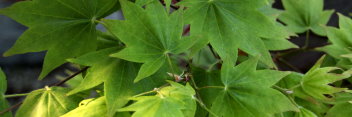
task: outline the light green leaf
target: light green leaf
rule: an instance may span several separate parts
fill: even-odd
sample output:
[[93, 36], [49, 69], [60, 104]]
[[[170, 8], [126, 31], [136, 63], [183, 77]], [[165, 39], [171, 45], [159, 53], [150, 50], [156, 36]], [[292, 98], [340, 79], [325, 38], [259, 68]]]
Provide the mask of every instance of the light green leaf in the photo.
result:
[[[69, 112], [64, 115], [60, 116], [61, 117], [98, 117], [96, 116], [102, 117], [106, 117], [103, 115], [106, 115], [107, 111], [107, 106], [105, 102], [105, 97], [98, 97], [100, 98], [87, 99], [80, 102], [79, 107]], [[130, 117], [130, 114], [128, 113], [118, 113], [113, 117]]]
[[8, 56], [32, 52], [47, 51], [44, 62], [43, 69], [39, 77], [41, 79], [54, 69], [63, 64], [64, 64], [66, 59], [79, 56], [91, 51], [94, 51], [97, 47], [97, 38], [95, 26], [96, 26], [95, 20], [104, 17], [112, 12], [118, 5], [116, 0], [94, 0], [90, 1], [54, 0], [50, 1], [44, 0], [33, 0], [29, 1], [25, 1], [16, 3], [10, 7], [0, 10], [0, 14], [8, 16], [29, 28], [17, 41], [14, 46], [3, 55]]
[[297, 111], [297, 109], [289, 100], [286, 96], [282, 94], [278, 91], [270, 88], [282, 78], [291, 73], [272, 70], [256, 70], [257, 64], [258, 59], [252, 58], [234, 67], [230, 62], [225, 61], [222, 67], [221, 72], [221, 76], [222, 82], [225, 87], [219, 94], [216, 98], [211, 109], [214, 112], [219, 116], [232, 117], [232, 116], [249, 117], [269, 117], [276, 113], [279, 113], [287, 111]]
[[333, 44], [317, 49], [325, 52], [333, 57], [338, 60], [339, 63], [344, 63], [337, 66], [342, 67], [346, 69], [350, 69], [352, 64], [352, 60], [349, 57], [343, 56], [352, 53], [351, 49], [350, 49], [352, 46], [352, 35], [350, 32], [352, 31], [351, 26], [352, 28], [352, 20], [348, 17], [341, 15], [343, 14], [338, 14], [339, 16], [339, 25], [340, 29], [329, 27], [327, 29], [327, 34], [329, 41]]
[[308, 30], [312, 30], [315, 34], [322, 36], [326, 36], [326, 32], [324, 28], [331, 16], [334, 11], [333, 10], [329, 10], [323, 11], [324, 1], [322, 0], [282, 0], [285, 11], [282, 15], [280, 15], [279, 19], [287, 25], [290, 30], [296, 33], [302, 33]]
[[80, 64], [84, 65], [91, 66], [88, 70], [87, 74], [79, 86], [78, 86], [67, 94], [67, 95], [71, 95], [82, 91], [90, 89], [97, 86], [105, 81], [107, 77], [113, 77], [115, 68], [119, 66], [116, 65], [119, 63], [119, 60], [114, 58], [108, 57], [108, 55], [114, 52], [118, 51], [118, 49], [116, 48], [107, 48], [109, 49], [99, 50], [101, 51], [92, 52], [77, 58], [78, 59], [70, 59], [69, 61]]
[[33, 91], [28, 95], [19, 109], [16, 114], [16, 117], [55, 117], [60, 116], [72, 110], [77, 107], [79, 102], [82, 98], [74, 96], [66, 96], [66, 94], [69, 90], [69, 89], [58, 87], [46, 87], [46, 88]]
[[129, 61], [143, 63], [143, 64], [135, 81], [136, 82], [157, 72], [164, 64], [167, 58], [172, 54], [178, 54], [186, 51], [195, 43], [196, 39], [192, 38], [182, 38], [183, 26], [183, 10], [178, 10], [170, 14], [166, 12], [164, 8], [159, 1], [153, 2], [147, 5], [146, 6], [146, 10], [126, 0], [121, 0], [122, 9], [124, 13], [126, 20], [104, 20], [108, 29], [124, 43], [126, 44], [126, 48], [119, 52], [111, 55], [114, 57], [120, 58]]
[[107, 110], [105, 101], [105, 97], [99, 97], [101, 98], [93, 99], [87, 99], [82, 101], [77, 108], [61, 116], [62, 117], [94, 117], [99, 116], [106, 115]]
[[[143, 82], [136, 84], [133, 83], [133, 80], [136, 76], [140, 65], [133, 63], [121, 60], [119, 60], [119, 62], [115, 64], [115, 66], [111, 68], [113, 73], [109, 76], [103, 76], [106, 77], [104, 87], [105, 94], [106, 100], [107, 111], [108, 117], [111, 117], [118, 111], [116, 110], [122, 107], [126, 104], [128, 103], [130, 97], [134, 95], [139, 91], [139, 87], [141, 87], [136, 85], [148, 85], [146, 84], [142, 84]], [[148, 88], [150, 86], [144, 86], [144, 88]], [[148, 89], [143, 89], [146, 90]]]
[[[4, 98], [5, 93], [7, 90], [7, 82], [6, 77], [4, 73], [0, 67], [0, 111], [1, 111], [8, 108], [9, 106], [9, 105], [5, 97]], [[7, 112], [1, 115], [3, 117], [12, 117], [12, 113], [11, 112]]]
[[277, 27], [276, 22], [263, 14], [258, 9], [268, 4], [268, 1], [262, 0], [184, 0], [178, 4], [183, 5], [188, 8], [185, 12], [185, 16], [186, 22], [191, 24], [191, 35], [204, 35], [201, 40], [203, 40], [202, 42], [206, 42], [205, 40], [210, 40], [210, 44], [214, 47], [215, 51], [219, 54], [222, 59], [231, 59], [231, 63], [235, 63], [238, 54], [237, 50], [240, 49], [252, 56], [257, 56], [261, 55], [260, 60], [270, 67], [275, 67], [268, 50], [261, 38], [269, 38], [282, 37], [287, 35], [287, 31], [280, 30], [283, 28]]
[[302, 107], [300, 108], [300, 112], [296, 113], [294, 117], [318, 117], [318, 116], [309, 110], [306, 109]]
[[280, 23], [275, 21], [277, 21], [277, 18], [284, 12], [278, 9], [272, 8], [272, 4], [269, 4], [260, 9], [260, 11], [267, 16], [270, 17], [273, 22], [276, 22], [276, 23], [278, 29], [279, 28], [281, 29], [279, 30], [285, 31], [285, 35], [281, 35], [281, 37], [263, 38], [262, 39], [267, 48], [267, 49], [272, 50], [284, 50], [292, 48], [298, 48], [298, 46], [290, 42], [288, 39], [291, 36], [296, 36], [294, 33], [289, 31], [289, 29]]
[[324, 57], [322, 57], [303, 77], [300, 84], [304, 92], [313, 97], [320, 100], [332, 100], [324, 95], [331, 95], [335, 93], [347, 90], [347, 88], [338, 88], [330, 86], [329, 84], [333, 83], [333, 82], [348, 78], [351, 76], [351, 72], [347, 71], [341, 74], [331, 73], [331, 72], [339, 69], [340, 68], [332, 67], [326, 67], [320, 68], [321, 64], [323, 61]]
[[153, 79], [149, 78], [143, 80], [135, 84], [133, 81], [137, 75], [140, 64], [130, 62], [110, 57], [109, 55], [118, 51], [120, 49], [113, 47], [86, 54], [75, 59], [70, 59], [69, 61], [80, 64], [84, 65], [91, 66], [86, 76], [79, 86], [73, 90], [68, 93], [68, 95], [72, 95], [76, 93], [91, 89], [103, 83], [104, 81], [104, 93], [106, 98], [107, 106], [107, 116], [111, 117], [115, 114], [117, 110], [123, 106], [130, 100], [127, 99], [138, 93], [152, 89], [157, 86], [164, 84], [165, 77], [161, 77], [166, 75], [165, 66], [162, 66], [163, 70], [153, 75]]
[[350, 117], [348, 116], [352, 115], [352, 109], [351, 111], [352, 105], [352, 94], [350, 93], [345, 93], [342, 95], [337, 95], [337, 97], [336, 97], [338, 102], [328, 111], [325, 117]]
[[135, 111], [132, 116], [133, 117], [193, 117], [195, 113], [196, 107], [196, 103], [194, 98], [195, 92], [192, 87], [188, 84], [186, 86], [173, 82], [170, 81], [171, 86], [165, 87], [159, 90], [155, 96], [144, 96], [132, 98], [131, 99], [136, 101], [136, 102], [129, 106], [121, 109], [118, 110], [120, 111]]

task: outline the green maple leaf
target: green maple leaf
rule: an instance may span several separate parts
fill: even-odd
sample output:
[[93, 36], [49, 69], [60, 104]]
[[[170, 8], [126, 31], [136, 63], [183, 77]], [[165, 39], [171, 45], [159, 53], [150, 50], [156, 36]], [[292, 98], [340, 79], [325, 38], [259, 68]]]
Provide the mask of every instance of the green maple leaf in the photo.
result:
[[[268, 1], [262, 0], [184, 0], [179, 3], [179, 5], [183, 5], [188, 8], [185, 12], [185, 16], [187, 23], [191, 23], [191, 35], [202, 35], [202, 40], [209, 40], [210, 44], [214, 47], [215, 51], [219, 54], [221, 58], [230, 58], [234, 64], [237, 58], [237, 52], [239, 48], [250, 55], [255, 56], [261, 55], [262, 56], [260, 60], [266, 64], [270, 67], [274, 67], [275, 66], [272, 60], [268, 49], [261, 38], [269, 38], [275, 39], [279, 37], [287, 36], [286, 31], [281, 30], [281, 28], [276, 26], [276, 22], [263, 14], [258, 9], [268, 4]], [[204, 45], [207, 43], [203, 43]]]
[[323, 11], [323, 4], [324, 6], [323, 0], [282, 0], [285, 11], [282, 15], [280, 15], [279, 19], [287, 25], [290, 30], [296, 33], [302, 33], [308, 30], [311, 30], [316, 34], [323, 36], [327, 35], [326, 34], [324, 27], [326, 25], [334, 11], [333, 10], [329, 10]]
[[319, 117], [317, 115], [309, 110], [302, 107], [300, 108], [300, 112], [296, 113], [294, 117]]
[[272, 8], [272, 6], [273, 0], [272, 3], [265, 6], [261, 8], [260, 9], [261, 12], [267, 16], [274, 22], [276, 22], [276, 27], [283, 31], [285, 31], [285, 33], [282, 33], [287, 35], [281, 35], [281, 37], [261, 38], [267, 48], [269, 50], [284, 50], [292, 48], [298, 48], [298, 46], [289, 41], [287, 38], [291, 36], [296, 36], [295, 34], [289, 31], [289, 29], [282, 24], [276, 21], [278, 18], [283, 12], [283, 11], [278, 9]]
[[334, 71], [339, 69], [340, 68], [332, 67], [326, 67], [320, 68], [321, 64], [323, 61], [324, 57], [322, 57], [303, 77], [301, 80], [300, 84], [303, 91], [307, 94], [315, 98], [315, 99], [324, 100], [329, 100], [331, 99], [325, 96], [326, 95], [331, 95], [335, 93], [347, 90], [347, 88], [339, 88], [328, 85], [334, 82], [351, 77], [351, 72], [347, 71], [341, 74], [331, 73], [330, 72]]
[[19, 109], [16, 113], [16, 117], [55, 117], [60, 116], [72, 110], [77, 107], [79, 102], [82, 98], [74, 96], [66, 96], [66, 94], [69, 90], [69, 89], [58, 87], [46, 87], [46, 88], [33, 91], [28, 95]]
[[352, 28], [352, 20], [348, 17], [341, 15], [343, 14], [338, 14], [339, 16], [339, 25], [340, 29], [329, 27], [327, 29], [327, 34], [329, 41], [333, 44], [317, 49], [327, 53], [331, 56], [337, 59], [342, 64], [338, 65], [347, 69], [352, 68], [351, 66], [352, 64], [352, 57], [350, 56], [352, 52], [351, 48], [352, 46], [352, 34], [351, 36]]
[[172, 85], [161, 89], [157, 93], [157, 95], [153, 96], [144, 96], [132, 98], [131, 99], [137, 101], [131, 105], [128, 106], [121, 109], [118, 110], [120, 111], [135, 111], [132, 116], [133, 117], [193, 117], [195, 113], [196, 109], [196, 103], [194, 98], [195, 92], [192, 87], [188, 84], [185, 86], [182, 85], [174, 82], [168, 81]]
[[41, 79], [45, 77], [48, 73], [57, 67], [65, 63], [65, 59], [75, 57], [97, 49], [97, 44], [96, 25], [95, 20], [103, 17], [109, 14], [116, 8], [117, 2], [116, 0], [94, 0], [88, 1], [66, 0], [33, 0], [31, 1], [25, 1], [16, 3], [11, 7], [0, 10], [0, 13], [10, 17], [20, 23], [30, 28], [26, 31], [25, 31], [12, 48], [5, 53], [4, 56], [8, 56], [16, 54], [21, 54], [31, 52], [38, 52], [47, 50], [45, 58], [42, 72], [39, 77]]
[[[5, 93], [7, 90], [7, 82], [6, 77], [4, 73], [0, 67], [0, 111], [1, 111], [8, 108], [9, 106], [4, 94], [5, 94]], [[12, 117], [12, 113], [11, 112], [7, 112], [3, 114], [0, 115], [3, 117]]]
[[330, 109], [327, 113], [325, 117], [350, 117], [348, 116], [352, 115], [352, 109], [351, 111], [352, 105], [352, 93], [341, 93], [336, 96], [337, 99], [336, 100], [337, 103], [331, 108]]
[[182, 37], [183, 27], [183, 10], [179, 10], [169, 15], [159, 1], [154, 2], [147, 5], [145, 10], [131, 2], [124, 0], [120, 0], [121, 4], [124, 15], [127, 20], [104, 20], [106, 27], [124, 43], [126, 44], [126, 48], [119, 52], [112, 55], [113, 57], [117, 57], [129, 61], [141, 63], [145, 63], [141, 67], [135, 81], [136, 82], [140, 80], [153, 74], [159, 70], [169, 58], [170, 54], [179, 54], [186, 51], [194, 44], [196, 39], [184, 38]]
[[221, 79], [224, 86], [224, 89], [220, 91], [220, 92], [213, 103], [211, 110], [219, 116], [230, 117], [238, 116], [241, 117], [269, 117], [276, 113], [279, 113], [287, 111], [293, 110], [297, 111], [297, 109], [289, 100], [286, 96], [271, 87], [282, 78], [289, 74], [291, 72], [284, 72], [272, 70], [256, 70], [257, 64], [257, 59], [252, 58], [235, 67], [229, 62], [225, 62], [222, 67], [221, 72]]
[[[112, 47], [89, 53], [74, 59], [69, 59], [69, 61], [75, 63], [86, 66], [90, 66], [86, 75], [82, 82], [74, 89], [69, 92], [68, 95], [72, 95], [80, 92], [94, 88], [103, 83], [104, 83], [104, 94], [106, 98], [107, 116], [111, 117], [115, 114], [117, 110], [123, 106], [128, 103], [130, 97], [138, 93], [152, 89], [156, 86], [162, 85], [166, 79], [165, 77], [159, 77], [161, 76], [159, 72], [153, 75], [154, 79], [148, 78], [143, 80], [137, 83], [133, 83], [133, 80], [137, 75], [140, 64], [126, 61], [116, 58], [110, 57], [109, 55], [117, 52], [122, 49], [116, 47]], [[161, 71], [163, 75], [167, 71]]]
[[[107, 106], [105, 97], [98, 97], [100, 98], [91, 99], [87, 99], [80, 102], [79, 107], [78, 107], [71, 111], [59, 117], [95, 117], [105, 115], [107, 112]], [[118, 113], [113, 117], [130, 117], [130, 114], [128, 113]]]

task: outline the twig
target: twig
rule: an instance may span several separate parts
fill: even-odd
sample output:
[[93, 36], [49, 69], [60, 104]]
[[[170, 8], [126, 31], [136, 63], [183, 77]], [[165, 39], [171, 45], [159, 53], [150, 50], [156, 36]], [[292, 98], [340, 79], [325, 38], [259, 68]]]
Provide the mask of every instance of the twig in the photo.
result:
[[79, 74], [87, 70], [89, 67], [84, 67], [84, 68], [70, 76], [59, 82], [55, 84], [49, 86], [58, 86], [62, 85], [69, 80], [73, 78]]
[[20, 106], [23, 102], [22, 101], [18, 103], [0, 112], [0, 115], [6, 114], [5, 113], [10, 111]]
[[303, 73], [301, 70], [291, 64], [285, 60], [281, 58], [278, 58], [279, 61], [284, 64], [288, 67], [297, 72]]
[[[61, 81], [55, 84], [49, 86], [58, 86], [62, 85], [69, 80], [73, 78], [79, 74], [87, 70], [89, 67], [86, 67], [81, 70], [68, 77]], [[6, 114], [5, 113], [10, 111], [20, 106], [23, 102], [24, 101], [22, 101], [18, 103], [0, 112], [0, 115]]]
[[198, 90], [209, 88], [214, 88], [221, 89], [225, 89], [225, 87], [223, 86], [206, 86], [198, 88]]

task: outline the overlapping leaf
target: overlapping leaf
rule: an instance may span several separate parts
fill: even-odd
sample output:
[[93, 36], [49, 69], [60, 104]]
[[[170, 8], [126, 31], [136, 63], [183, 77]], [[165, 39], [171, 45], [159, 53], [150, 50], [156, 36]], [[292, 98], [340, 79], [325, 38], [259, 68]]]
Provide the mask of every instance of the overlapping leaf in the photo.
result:
[[[71, 62], [87, 66], [91, 66], [90, 67], [87, 74], [79, 86], [78, 86], [73, 90], [68, 93], [68, 95], [72, 95], [76, 93], [84, 91], [96, 87], [104, 82], [104, 93], [106, 98], [107, 112], [107, 116], [111, 117], [115, 114], [117, 110], [123, 106], [129, 101], [128, 98], [138, 93], [149, 90], [157, 86], [164, 84], [165, 77], [160, 77], [160, 73], [153, 74], [157, 78], [150, 78], [146, 79], [134, 84], [133, 80], [136, 76], [138, 72], [139, 64], [126, 61], [115, 58], [109, 56], [110, 54], [118, 52], [120, 49], [116, 47], [111, 47], [113, 48], [109, 48], [93, 52], [87, 54], [79, 57], [75, 59], [70, 59]], [[166, 76], [166, 71], [162, 73]]]
[[57, 117], [62, 115], [72, 110], [77, 107], [82, 98], [74, 96], [66, 96], [66, 94], [69, 90], [69, 89], [58, 87], [46, 87], [46, 88], [33, 91], [28, 95], [19, 109], [16, 113], [16, 117]]
[[339, 64], [340, 63], [342, 64], [338, 65], [347, 69], [352, 68], [351, 66], [352, 64], [352, 57], [350, 56], [352, 52], [351, 48], [352, 46], [352, 33], [351, 35], [352, 29], [352, 20], [349, 18], [340, 14], [339, 15], [339, 25], [340, 29], [329, 27], [327, 29], [327, 35], [329, 40], [332, 44], [318, 49], [327, 53], [331, 56], [339, 60]]
[[195, 92], [192, 87], [188, 84], [186, 86], [173, 82], [170, 81], [171, 86], [165, 87], [161, 89], [157, 93], [157, 95], [153, 96], [144, 96], [132, 98], [132, 100], [136, 100], [136, 102], [129, 106], [121, 109], [118, 110], [120, 111], [135, 111], [132, 116], [133, 117], [193, 117], [195, 113], [196, 109], [196, 102], [194, 98]]
[[323, 0], [282, 0], [285, 10], [285, 12], [278, 18], [287, 25], [290, 30], [296, 33], [302, 33], [308, 30], [310, 30], [319, 35], [324, 36], [326, 35], [326, 30], [325, 32], [324, 26], [326, 25], [334, 11], [333, 10], [329, 10], [323, 11]]
[[[280, 37], [262, 38], [263, 41], [268, 50], [284, 50], [292, 48], [298, 48], [298, 46], [292, 43], [287, 39], [286, 38], [291, 36], [295, 36], [295, 34], [294, 33], [289, 31], [289, 29], [282, 24], [278, 22], [276, 22], [276, 27], [283, 31], [287, 31], [286, 32], [282, 34], [287, 34], [285, 35], [281, 35], [281, 37]], [[272, 8], [273, 0], [272, 2], [265, 6], [261, 8], [260, 7], [260, 12], [261, 12], [267, 16], [274, 22], [276, 21], [279, 16], [279, 15], [283, 13], [283, 11], [278, 9]]]
[[[5, 97], [4, 96], [7, 89], [7, 82], [6, 77], [1, 68], [0, 69], [0, 111], [1, 111], [8, 108], [9, 106], [7, 101]], [[0, 116], [5, 117], [12, 117], [12, 113], [11, 112], [7, 112], [1, 115]]]
[[96, 25], [95, 20], [103, 17], [107, 15], [116, 8], [117, 2], [116, 0], [92, 0], [88, 1], [66, 0], [34, 0], [30, 1], [25, 1], [16, 3], [11, 7], [0, 10], [0, 14], [8, 16], [29, 28], [17, 41], [13, 47], [4, 54], [6, 56], [31, 52], [47, 51], [42, 72], [38, 78], [43, 78], [51, 71], [65, 62], [65, 59], [74, 57], [96, 50], [96, 31], [95, 27]]
[[133, 62], [144, 63], [141, 67], [135, 81], [136, 82], [155, 73], [163, 66], [170, 54], [179, 54], [186, 51], [188, 49], [195, 43], [195, 39], [186, 38], [182, 38], [183, 26], [183, 10], [179, 10], [169, 15], [159, 1], [153, 2], [147, 5], [145, 10], [138, 6], [132, 3], [125, 0], [121, 0], [122, 9], [126, 20], [104, 20], [106, 27], [124, 43], [125, 43], [127, 47], [121, 51], [112, 55], [112, 56], [116, 57]]
[[275, 39], [278, 37], [285, 37], [287, 32], [280, 29], [280, 27], [277, 27], [276, 23], [268, 17], [261, 13], [258, 9], [268, 4], [268, 1], [262, 0], [185, 0], [180, 3], [180, 5], [184, 5], [187, 9], [185, 15], [186, 21], [191, 24], [191, 35], [202, 35], [203, 39], [205, 40], [209, 39], [211, 44], [214, 48], [221, 58], [230, 58], [233, 63], [236, 61], [237, 55], [237, 50], [240, 49], [253, 56], [261, 55], [262, 57], [260, 60], [267, 64], [268, 66], [273, 67], [275, 66], [272, 61], [268, 49], [265, 45], [261, 38]]
[[[69, 112], [64, 115], [60, 116], [61, 117], [98, 117], [96, 116], [103, 117], [107, 112], [107, 107], [105, 99], [105, 97], [98, 97], [100, 98], [93, 99], [89, 99], [83, 100], [77, 108]], [[130, 117], [130, 114], [128, 113], [117, 113], [115, 117]]]
[[276, 113], [278, 113], [293, 110], [297, 110], [297, 108], [291, 103], [287, 97], [278, 91], [271, 88], [272, 86], [282, 78], [289, 74], [291, 72], [283, 72], [271, 70], [256, 70], [257, 63], [257, 59], [252, 58], [235, 67], [229, 62], [225, 62], [221, 70], [221, 79], [225, 89], [220, 92], [213, 103], [211, 110], [219, 116], [230, 117], [236, 116], [243, 117], [269, 117]]
[[337, 96], [337, 103], [327, 112], [326, 117], [350, 117], [348, 116], [352, 115], [352, 93], [342, 93], [338, 95]]
[[337, 70], [340, 68], [332, 67], [326, 67], [320, 68], [322, 62], [324, 58], [323, 56], [303, 77], [300, 84], [303, 91], [316, 99], [323, 100], [328, 100], [330, 99], [324, 95], [331, 95], [335, 93], [347, 90], [347, 88], [338, 88], [330, 86], [329, 84], [334, 82], [340, 80], [347, 78], [351, 76], [351, 72], [347, 71], [341, 74], [331, 73], [332, 71]]

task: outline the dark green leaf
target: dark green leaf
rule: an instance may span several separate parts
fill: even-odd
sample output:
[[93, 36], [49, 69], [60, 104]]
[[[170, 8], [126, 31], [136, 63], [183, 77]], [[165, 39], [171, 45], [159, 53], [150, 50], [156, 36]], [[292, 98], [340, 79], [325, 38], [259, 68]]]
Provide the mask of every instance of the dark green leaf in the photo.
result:
[[202, 35], [202, 40], [210, 40], [210, 44], [214, 47], [215, 51], [219, 54], [222, 59], [228, 58], [231, 59], [232, 63], [235, 63], [237, 56], [237, 50], [240, 49], [253, 56], [261, 55], [262, 57], [259, 59], [267, 65], [271, 67], [275, 66], [272, 61], [268, 49], [261, 38], [269, 38], [283, 37], [287, 35], [287, 32], [282, 30], [282, 28], [278, 27], [275, 22], [268, 17], [261, 13], [258, 9], [268, 4], [268, 1], [262, 0], [184, 0], [179, 4], [188, 7], [185, 14], [186, 21], [191, 24], [191, 35]]
[[127, 47], [121, 51], [112, 55], [114, 57], [120, 58], [129, 61], [141, 63], [144, 63], [139, 71], [138, 75], [134, 82], [136, 82], [157, 72], [164, 63], [170, 54], [179, 54], [186, 51], [194, 44], [196, 39], [192, 38], [182, 38], [183, 26], [183, 10], [176, 11], [169, 15], [159, 1], [153, 2], [147, 5], [145, 10], [140, 7], [134, 4], [125, 0], [121, 0], [122, 9], [126, 20], [104, 20], [106, 27], [124, 43], [125, 43]]
[[6, 56], [10, 56], [16, 54], [21, 54], [31, 52], [47, 51], [42, 72], [39, 77], [41, 79], [45, 77], [50, 71], [63, 64], [67, 58], [77, 57], [88, 52], [93, 51], [97, 48], [97, 38], [95, 26], [96, 26], [95, 20], [103, 17], [112, 12], [116, 8], [117, 2], [116, 0], [93, 0], [89, 1], [65, 0], [34, 0], [30, 1], [25, 1], [16, 3], [10, 7], [0, 10], [0, 14], [8, 16], [22, 24], [29, 27], [29, 28], [17, 41], [13, 47], [4, 54]]
[[283, 72], [271, 70], [256, 70], [257, 64], [257, 59], [252, 58], [235, 67], [229, 62], [225, 62], [222, 67], [221, 72], [221, 77], [224, 88], [216, 98], [211, 109], [219, 116], [232, 117], [230, 116], [251, 117], [269, 117], [276, 113], [281, 113], [281, 112], [297, 110], [297, 109], [289, 100], [286, 96], [282, 94], [278, 91], [270, 88], [282, 78], [288, 75], [291, 72]]

